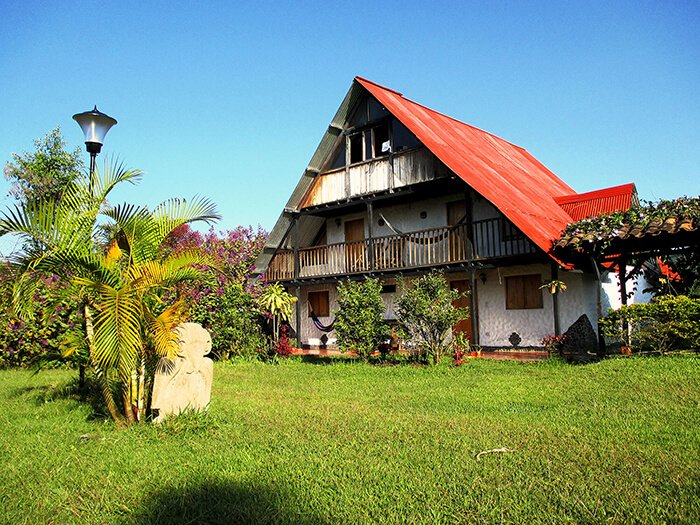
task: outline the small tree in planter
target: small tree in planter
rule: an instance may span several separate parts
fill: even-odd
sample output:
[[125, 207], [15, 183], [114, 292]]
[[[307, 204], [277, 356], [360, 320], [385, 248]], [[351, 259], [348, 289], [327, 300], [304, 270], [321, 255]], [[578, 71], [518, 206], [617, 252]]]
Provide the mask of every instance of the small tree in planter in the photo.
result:
[[334, 326], [339, 348], [343, 351], [354, 350], [363, 360], [367, 361], [372, 353], [388, 335], [388, 328], [383, 319], [384, 307], [381, 297], [381, 283], [376, 279], [367, 278], [363, 281], [349, 281], [338, 283], [338, 310], [333, 313], [336, 317]]
[[298, 299], [286, 291], [281, 283], [277, 282], [267, 286], [258, 298], [258, 304], [263, 311], [269, 313], [272, 321], [273, 343], [275, 343], [279, 340], [280, 330], [283, 322], [288, 322], [293, 311], [293, 305]]
[[426, 358], [429, 364], [437, 364], [448, 348], [448, 342], [453, 325], [461, 320], [468, 318], [468, 309], [455, 307], [452, 303], [462, 297], [458, 291], [450, 289], [441, 271], [434, 271], [416, 280], [412, 285], [402, 284], [403, 291], [397, 303], [397, 318], [402, 328], [410, 339], [426, 352]]

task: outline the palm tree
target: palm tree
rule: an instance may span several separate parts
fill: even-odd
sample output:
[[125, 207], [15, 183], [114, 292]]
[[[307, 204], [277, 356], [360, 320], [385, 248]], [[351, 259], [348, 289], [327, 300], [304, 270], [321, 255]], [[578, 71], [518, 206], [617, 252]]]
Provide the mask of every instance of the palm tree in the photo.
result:
[[24, 243], [28, 247], [14, 256], [11, 262], [19, 271], [13, 294], [13, 305], [18, 315], [26, 317], [31, 313], [31, 302], [37, 274], [56, 274], [80, 300], [90, 363], [100, 383], [108, 410], [115, 420], [120, 420], [118, 405], [123, 403], [123, 413], [128, 422], [141, 419], [148, 400], [154, 370], [160, 357], [174, 357], [177, 352], [177, 337], [173, 330], [184, 318], [185, 309], [179, 300], [167, 305], [163, 299], [163, 293], [178, 282], [197, 277], [209, 260], [197, 250], [187, 250], [169, 254], [160, 249], [166, 236], [177, 226], [196, 221], [210, 222], [219, 218], [214, 205], [205, 198], [167, 200], [152, 211], [129, 203], [111, 207], [106, 199], [117, 185], [140, 180], [141, 171], [127, 169], [120, 163], [106, 162], [102, 174], [82, 177], [68, 187], [60, 200], [48, 199], [41, 202], [16, 206], [0, 214], [0, 235], [15, 234], [32, 242]]

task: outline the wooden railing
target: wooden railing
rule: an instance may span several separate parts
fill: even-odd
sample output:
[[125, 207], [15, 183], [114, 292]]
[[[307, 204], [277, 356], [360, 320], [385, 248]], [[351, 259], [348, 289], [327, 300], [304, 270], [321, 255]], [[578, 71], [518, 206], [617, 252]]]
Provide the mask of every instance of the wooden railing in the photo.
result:
[[[435, 228], [402, 234], [378, 237], [361, 241], [340, 243], [299, 249], [299, 278], [320, 277], [425, 267], [469, 261], [469, 248], [467, 224], [457, 226]], [[483, 259], [535, 253], [535, 248], [530, 241], [503, 219], [490, 219], [473, 222], [474, 259]], [[266, 279], [273, 281], [294, 279], [294, 251], [284, 250], [278, 252], [272, 260], [266, 273]]]

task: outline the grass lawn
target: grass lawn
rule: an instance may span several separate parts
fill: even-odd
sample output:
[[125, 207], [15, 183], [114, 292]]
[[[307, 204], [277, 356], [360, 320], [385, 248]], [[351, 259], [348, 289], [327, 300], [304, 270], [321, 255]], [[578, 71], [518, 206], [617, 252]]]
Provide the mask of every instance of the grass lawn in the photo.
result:
[[[72, 523], [303, 523], [700, 523], [700, 356], [680, 357], [615, 359], [584, 366], [568, 366], [556, 362], [524, 363], [471, 360], [460, 368], [383, 367], [344, 362], [323, 365], [291, 361], [276, 365], [249, 363], [216, 364], [212, 407], [207, 417], [183, 417], [162, 428], [147, 424], [122, 431], [92, 415], [92, 408], [75, 400], [67, 386], [76, 373], [51, 370], [32, 377], [28, 371], [0, 371], [0, 523]], [[476, 457], [477, 452], [502, 447], [513, 451]]]

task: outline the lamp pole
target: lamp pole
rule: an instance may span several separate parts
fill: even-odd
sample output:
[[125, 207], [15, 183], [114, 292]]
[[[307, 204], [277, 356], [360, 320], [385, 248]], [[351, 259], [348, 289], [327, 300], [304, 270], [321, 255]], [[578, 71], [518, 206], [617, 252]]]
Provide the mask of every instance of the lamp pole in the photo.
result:
[[117, 120], [99, 111], [95, 105], [93, 110], [76, 114], [72, 117], [80, 126], [84, 133], [86, 149], [90, 156], [90, 169], [89, 176], [90, 188], [92, 191], [93, 180], [96, 164], [96, 157], [101, 151], [105, 136], [110, 129], [117, 124]]
[[[89, 191], [92, 196], [93, 189], [94, 173], [96, 168], [96, 157], [101, 150], [106, 133], [115, 125], [117, 124], [117, 120], [99, 111], [95, 105], [94, 110], [76, 114], [72, 117], [80, 126], [84, 133], [86, 149], [90, 156], [89, 187]], [[79, 386], [82, 391], [85, 386], [85, 364], [81, 363], [79, 371]], [[87, 300], [83, 306], [86, 312], [88, 308]], [[87, 312], [86, 314], [86, 326], [87, 324]]]

